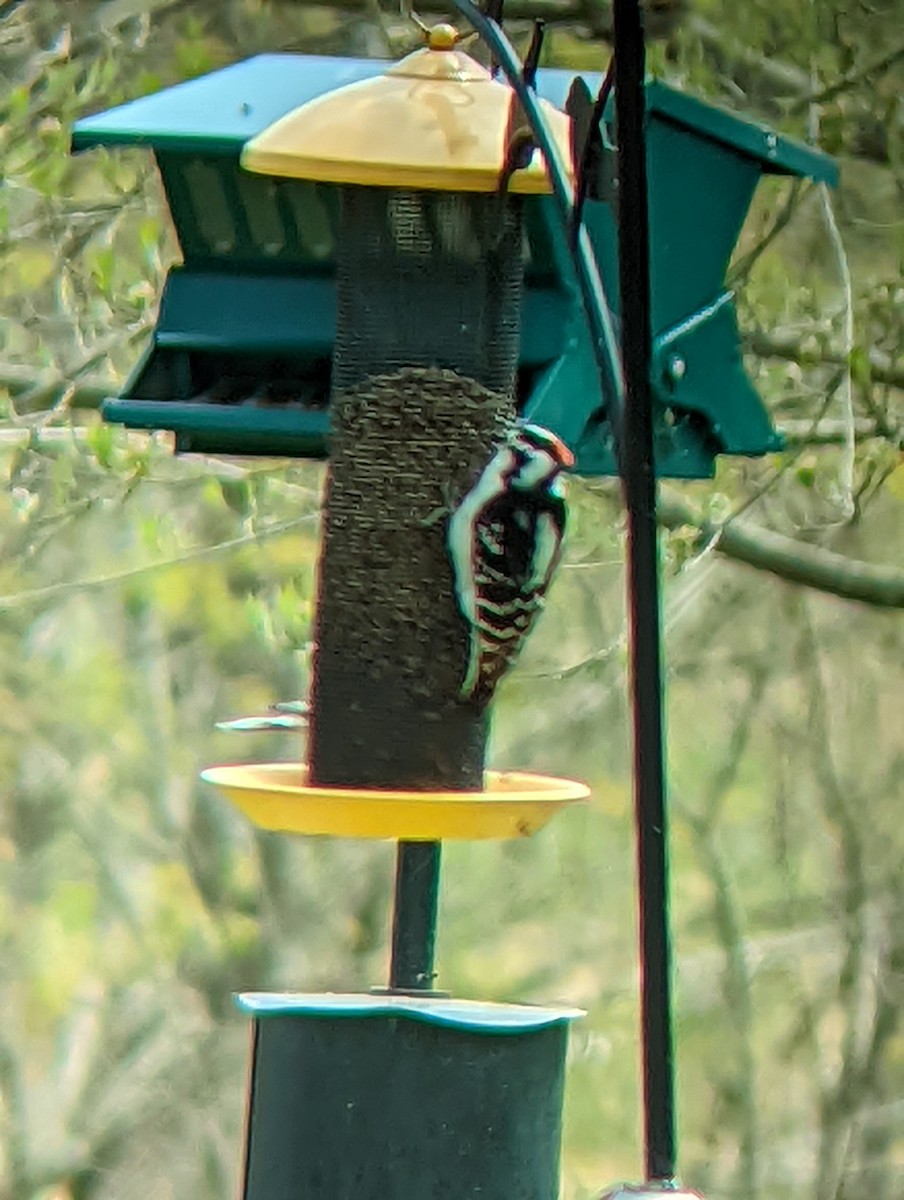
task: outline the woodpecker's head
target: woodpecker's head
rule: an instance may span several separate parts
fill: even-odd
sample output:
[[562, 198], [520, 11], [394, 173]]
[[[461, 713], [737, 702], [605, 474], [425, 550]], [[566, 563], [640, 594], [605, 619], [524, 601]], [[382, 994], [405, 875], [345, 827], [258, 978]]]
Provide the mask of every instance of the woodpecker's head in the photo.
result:
[[562, 440], [553, 433], [539, 426], [528, 424], [523, 424], [514, 428], [508, 438], [508, 445], [514, 456], [514, 472], [511, 478], [511, 486], [520, 490], [529, 490], [549, 484], [564, 470], [573, 465], [575, 457]]

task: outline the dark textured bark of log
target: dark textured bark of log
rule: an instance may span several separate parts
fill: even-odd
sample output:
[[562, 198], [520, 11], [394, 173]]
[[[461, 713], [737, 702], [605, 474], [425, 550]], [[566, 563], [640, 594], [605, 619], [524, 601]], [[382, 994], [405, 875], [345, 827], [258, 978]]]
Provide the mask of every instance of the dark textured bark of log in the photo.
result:
[[371, 380], [334, 399], [332, 450], [326, 500], [312, 694], [310, 761], [312, 780], [330, 786], [421, 789], [480, 789], [482, 782], [487, 725], [484, 711], [457, 699], [468, 655], [468, 629], [456, 606], [451, 565], [446, 548], [446, 517], [472, 483], [514, 415], [512, 399], [447, 370], [409, 367]]
[[310, 771], [314, 781], [335, 786], [412, 789], [480, 789], [487, 731], [485, 713], [458, 698], [468, 656], [469, 631], [457, 608], [445, 537], [448, 514], [472, 484], [515, 415], [512, 398], [519, 343], [523, 265], [521, 207], [519, 198], [348, 186], [343, 189], [337, 268], [337, 333], [333, 369], [331, 456], [325, 510], [312, 692]]

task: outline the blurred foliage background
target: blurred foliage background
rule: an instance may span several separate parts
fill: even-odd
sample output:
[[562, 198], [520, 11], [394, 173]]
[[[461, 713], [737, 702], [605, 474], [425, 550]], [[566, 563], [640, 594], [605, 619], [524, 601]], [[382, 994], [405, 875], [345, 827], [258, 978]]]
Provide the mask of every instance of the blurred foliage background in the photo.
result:
[[[73, 119], [263, 50], [394, 55], [414, 45], [410, 25], [370, 0], [346, 6], [274, 0], [9, 0], [0, 4], [0, 464], [0, 1043], [0, 1196], [7, 1200], [207, 1200], [235, 1193], [239, 1169], [247, 1032], [229, 997], [242, 988], [356, 989], [384, 979], [392, 847], [258, 835], [196, 780], [201, 767], [218, 761], [298, 756], [297, 742], [276, 734], [235, 743], [214, 722], [305, 691], [322, 473], [318, 465], [172, 458], [166, 440], [103, 428], [95, 410], [132, 367], [150, 330], [165, 268], [178, 257], [151, 159], [138, 152], [67, 154]], [[900, 801], [904, 792], [904, 572], [902, 430], [904, 299], [904, 3], [900, 0], [695, 0], [689, 6], [657, 0], [651, 69], [672, 82], [816, 143], [842, 159], [843, 185], [831, 198], [810, 187], [764, 184], [734, 265], [752, 373], [788, 438], [787, 451], [766, 461], [722, 463], [714, 483], [662, 487], [682, 1175], [714, 1200], [898, 1200], [904, 1190], [904, 890]], [[496, 708], [492, 763], [579, 775], [594, 784], [594, 800], [527, 843], [447, 847], [438, 963], [442, 985], [463, 996], [580, 1003], [589, 1015], [573, 1032], [564, 1151], [564, 1197], [575, 1200], [640, 1171], [635, 907], [625, 688], [622, 521], [616, 484], [576, 482], [567, 561], [542, 624]], [[610, 17], [604, 0], [516, 0], [510, 30], [520, 40], [534, 11], [551, 19], [544, 60], [563, 67], [603, 68]]]

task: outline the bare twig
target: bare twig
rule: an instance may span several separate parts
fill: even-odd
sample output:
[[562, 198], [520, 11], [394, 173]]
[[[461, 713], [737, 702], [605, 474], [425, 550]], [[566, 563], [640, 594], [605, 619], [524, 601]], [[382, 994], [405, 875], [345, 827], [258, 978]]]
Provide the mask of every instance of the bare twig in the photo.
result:
[[208, 546], [195, 548], [182, 554], [125, 570], [104, 575], [64, 581], [43, 587], [28, 589], [0, 597], [0, 610], [38, 603], [72, 593], [97, 591], [157, 572], [233, 551], [243, 546], [258, 543], [284, 534], [317, 520], [319, 513], [309, 513], [300, 517], [289, 520], [234, 538]]
[[734, 726], [723, 761], [712, 775], [701, 806], [695, 810], [672, 793], [671, 803], [690, 828], [700, 863], [713, 889], [713, 912], [716, 935], [724, 960], [722, 987], [726, 1015], [734, 1030], [735, 1042], [733, 1060], [736, 1064], [729, 1088], [739, 1121], [738, 1193], [748, 1200], [755, 1200], [758, 1190], [757, 1169], [758, 1115], [756, 1099], [756, 1060], [753, 1047], [754, 1017], [742, 911], [734, 893], [730, 872], [719, 844], [717, 825], [723, 804], [737, 779], [750, 738], [753, 721], [763, 699], [768, 672], [761, 665], [752, 671], [748, 693]]
[[[770, 333], [763, 331], [747, 332], [744, 337], [746, 348], [761, 357], [795, 362], [810, 365], [825, 364], [843, 367], [847, 365], [847, 358], [842, 350], [825, 347], [811, 348], [806, 337], [794, 334]], [[873, 381], [898, 389], [904, 389], [904, 365], [872, 346], [866, 351]]]
[[30, 397], [30, 403], [34, 403], [37, 398], [43, 398], [45, 405], [49, 407], [66, 388], [72, 387], [69, 408], [97, 409], [106, 397], [117, 394], [118, 385], [100, 377], [90, 376], [82, 379], [75, 385], [58, 372], [38, 374], [30, 367], [0, 362], [0, 388], [8, 391], [13, 398], [20, 399], [25, 396]]
[[904, 42], [898, 42], [893, 46], [871, 59], [853, 68], [841, 75], [830, 84], [812, 91], [796, 100], [790, 108], [791, 113], [804, 112], [812, 105], [825, 103], [863, 83], [868, 83], [871, 90], [875, 88], [879, 77], [904, 56]]
[[835, 765], [826, 685], [815, 634], [804, 603], [797, 604], [801, 631], [796, 657], [808, 682], [810, 748], [814, 772], [822, 797], [825, 816], [836, 842], [841, 883], [841, 931], [844, 953], [838, 979], [837, 996], [844, 1023], [841, 1045], [841, 1066], [832, 1084], [824, 1089], [820, 1097], [821, 1121], [816, 1200], [834, 1200], [838, 1196], [854, 1119], [865, 1088], [862, 1070], [862, 1031], [867, 984], [866, 944], [867, 891], [864, 842], [861, 824], [862, 801], [851, 790], [850, 781], [842, 781]]
[[[776, 424], [788, 448], [844, 445], [848, 437], [848, 422], [840, 419], [825, 419], [817, 422], [801, 419], [787, 419]], [[904, 449], [904, 426], [884, 427], [873, 418], [855, 418], [854, 425], [854, 435], [857, 442], [881, 440], [889, 441], [895, 448]]]
[[747, 278], [756, 262], [789, 224], [801, 205], [813, 188], [805, 181], [797, 179], [793, 181], [783, 204], [766, 233], [747, 254], [732, 266], [727, 283], [730, 288], [734, 288]]

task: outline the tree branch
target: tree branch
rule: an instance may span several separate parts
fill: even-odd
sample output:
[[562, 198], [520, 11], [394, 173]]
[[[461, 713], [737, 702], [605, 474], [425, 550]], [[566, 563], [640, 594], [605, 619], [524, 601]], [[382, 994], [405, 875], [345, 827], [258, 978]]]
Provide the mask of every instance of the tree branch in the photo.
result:
[[[815, 351], [808, 345], [805, 337], [792, 334], [778, 334], [755, 331], [746, 333], [744, 339], [746, 348], [761, 357], [791, 361], [804, 364], [819, 363], [837, 366], [847, 366], [846, 357], [841, 350], [820, 347]], [[871, 346], [866, 352], [873, 380], [891, 387], [904, 390], [904, 366], [893, 360], [891, 356]]]
[[227, 553], [244, 546], [256, 544], [314, 522], [319, 514], [313, 512], [211, 545], [198, 547], [168, 558], [100, 576], [68, 580], [36, 588], [27, 589], [0, 597], [0, 611], [43, 602], [71, 593], [95, 591], [114, 586], [163, 570]]
[[697, 530], [700, 541], [711, 546], [717, 553], [774, 575], [786, 581], [852, 601], [880, 608], [904, 608], [904, 572], [894, 567], [863, 562], [764, 528], [735, 521], [721, 525], [711, 522], [697, 514], [681, 498], [662, 496], [659, 505], [660, 522], [667, 528], [675, 529], [688, 526]]
[[824, 103], [868, 80], [871, 89], [876, 87], [879, 76], [885, 72], [900, 59], [904, 57], [904, 40], [872, 59], [860, 64], [834, 80], [831, 84], [803, 96], [792, 105], [791, 112], [805, 112], [809, 105]]
[[[733, 522], [721, 526], [708, 521], [675, 495], [660, 498], [659, 514], [662, 525], [669, 529], [690, 526], [720, 554], [771, 573], [787, 581], [875, 607], [904, 608], [904, 571], [888, 566], [866, 563], [767, 529]], [[778, 428], [787, 431], [792, 444], [832, 445], [842, 440], [843, 430], [829, 422], [790, 421]], [[801, 340], [757, 333], [749, 341], [756, 353], [797, 361], [809, 357]], [[96, 407], [101, 399], [117, 393], [116, 384], [93, 378], [76, 385], [70, 407]], [[32, 393], [39, 383], [26, 368], [0, 363], [0, 386]], [[870, 354], [875, 379], [904, 388], [904, 370], [893, 366], [888, 356], [874, 350]], [[859, 438], [883, 437], [901, 446], [904, 432], [900, 427], [884, 428], [879, 421], [859, 421], [856, 432]], [[0, 599], [0, 605], [42, 599], [48, 589], [39, 589]], [[105, 585], [108, 580], [80, 582], [74, 581], [52, 586], [50, 592]], [[842, 365], [844, 356], [831, 351], [821, 352], [822, 361]], [[228, 545], [191, 552], [188, 558], [225, 549]], [[140, 574], [154, 567], [138, 568]]]
[[75, 383], [66, 379], [56, 371], [37, 375], [32, 368], [8, 363], [0, 363], [0, 389], [5, 389], [14, 398], [27, 396], [32, 404], [39, 399], [45, 407], [51, 407], [71, 388], [69, 399], [69, 408], [97, 409], [106, 397], [118, 394], [118, 385], [108, 380], [93, 376], [84, 378]]
[[[784, 439], [787, 447], [844, 445], [847, 437], [847, 422], [839, 419], [827, 419], [816, 421], [801, 419], [789, 419], [777, 422], [777, 427]], [[904, 426], [886, 426], [875, 419], [863, 417], [854, 419], [854, 437], [859, 442], [885, 439], [898, 449], [904, 449]]]

